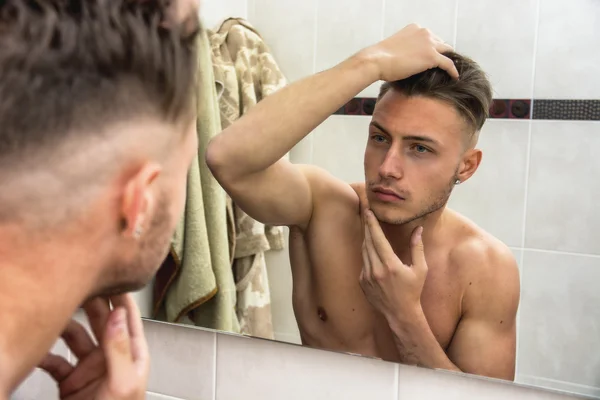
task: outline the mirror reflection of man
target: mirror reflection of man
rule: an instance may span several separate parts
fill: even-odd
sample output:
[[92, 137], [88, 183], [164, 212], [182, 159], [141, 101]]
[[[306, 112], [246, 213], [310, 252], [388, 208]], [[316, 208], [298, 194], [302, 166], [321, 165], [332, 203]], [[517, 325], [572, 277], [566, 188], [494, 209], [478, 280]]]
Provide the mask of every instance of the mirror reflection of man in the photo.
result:
[[[483, 153], [475, 147], [491, 102], [491, 85], [475, 62], [452, 51], [451, 47], [427, 30], [412, 24], [391, 37], [361, 51], [332, 68], [294, 83], [265, 99], [243, 117], [212, 140], [205, 156], [210, 169], [235, 202], [251, 216], [267, 224], [290, 226], [290, 255], [294, 285], [293, 306], [304, 345], [378, 357], [386, 360], [471, 373], [511, 380], [515, 378], [516, 316], [519, 300], [519, 275], [516, 263], [508, 247], [467, 219], [445, 206], [455, 184], [468, 180], [478, 168]], [[312, 165], [295, 165], [281, 157], [329, 116], [366, 87], [379, 80], [386, 81], [372, 116], [364, 158], [365, 182], [349, 185]], [[344, 153], [344, 143], [340, 141], [332, 156]]]
[[[194, 92], [195, 60], [195, 0], [179, 0], [172, 9], [164, 0], [57, 0], [35, 1], [9, 0], [0, 3], [0, 213], [0, 399], [7, 399], [38, 364], [57, 381], [61, 399], [145, 399], [149, 357], [138, 308], [128, 291], [139, 289], [150, 280], [166, 256], [174, 229], [184, 206], [188, 169], [197, 152]], [[74, 365], [58, 355], [46, 354], [60, 335], [78, 360]], [[83, 303], [95, 341], [81, 325], [69, 319]]]

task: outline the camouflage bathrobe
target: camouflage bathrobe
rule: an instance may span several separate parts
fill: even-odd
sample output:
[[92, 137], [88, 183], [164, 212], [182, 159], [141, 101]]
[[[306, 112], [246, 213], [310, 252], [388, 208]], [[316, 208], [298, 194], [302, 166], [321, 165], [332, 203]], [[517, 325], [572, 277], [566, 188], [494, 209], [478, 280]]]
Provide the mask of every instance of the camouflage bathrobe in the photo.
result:
[[[286, 80], [261, 36], [246, 20], [235, 18], [231, 18], [224, 21], [218, 29], [209, 33], [213, 59], [215, 80], [223, 85], [219, 100], [220, 113], [222, 129], [226, 128], [262, 99], [286, 85]], [[228, 196], [227, 212], [230, 220], [230, 251], [237, 292], [236, 309], [240, 325], [241, 333], [270, 339], [274, 338], [271, 314], [271, 303], [265, 256], [267, 250], [281, 250], [284, 246], [284, 230], [280, 227], [266, 226], [251, 218], [232, 202]]]

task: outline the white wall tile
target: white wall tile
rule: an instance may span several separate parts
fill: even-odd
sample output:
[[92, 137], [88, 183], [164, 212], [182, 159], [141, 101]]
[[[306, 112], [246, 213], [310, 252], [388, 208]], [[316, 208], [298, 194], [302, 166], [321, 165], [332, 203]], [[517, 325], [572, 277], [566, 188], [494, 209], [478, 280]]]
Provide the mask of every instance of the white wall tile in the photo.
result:
[[478, 146], [483, 152], [482, 161], [479, 168], [470, 179], [455, 187], [449, 202], [449, 206], [467, 217], [509, 246], [518, 247], [522, 246], [525, 188], [530, 121], [500, 120], [488, 120], [480, 134]]
[[512, 248], [510, 248], [510, 249], [518, 264], [519, 268], [521, 268], [521, 259], [523, 251], [522, 249]]
[[215, 367], [215, 332], [184, 326], [144, 320], [144, 326], [151, 356], [151, 368], [148, 383], [148, 391], [189, 400], [200, 400], [213, 399], [214, 395]]
[[302, 345], [302, 342], [300, 334], [296, 326], [296, 332], [294, 333], [287, 333], [275, 332], [275, 341], [297, 345]]
[[384, 23], [384, 36], [389, 37], [411, 23], [415, 23], [430, 30], [449, 44], [454, 45], [456, 22], [455, 14], [458, 0], [421, 0], [417, 1], [409, 0], [389, 0], [385, 2]]
[[[52, 400], [57, 399], [59, 394], [57, 384], [51, 377], [51, 376], [41, 369], [35, 369], [21, 384], [14, 393], [10, 397], [11, 400]], [[51, 350], [52, 353], [63, 357], [67, 360], [69, 360], [69, 349], [60, 338], [54, 345]]]
[[133, 293], [132, 294], [136, 303], [140, 309], [140, 313], [143, 318], [151, 318], [153, 310], [153, 300], [154, 278], [143, 288]]
[[383, 0], [347, 0], [343, 2], [336, 0], [322, 0], [318, 1], [317, 22], [316, 72], [331, 68], [363, 48], [376, 43], [382, 39], [382, 20]]
[[314, 70], [315, 37], [316, 31], [316, 14], [317, 0], [298, 1], [294, 0], [254, 0], [254, 16], [251, 22], [260, 33], [271, 50], [277, 62], [287, 79], [291, 82], [312, 74]]
[[200, 0], [200, 12], [201, 18], [207, 28], [213, 29], [217, 28], [217, 25], [225, 19], [232, 17], [248, 18], [247, 5], [247, 0]]
[[508, 399], [531, 400], [564, 400], [573, 398], [572, 396], [554, 393], [549, 391], [526, 388], [512, 383], [470, 375], [445, 371], [411, 367], [400, 365], [399, 370], [399, 387], [398, 400], [435, 400], [439, 399], [448, 400], [504, 400]]
[[249, 20], [252, 24], [255, 19], [256, 11], [256, 0], [247, 0], [247, 14], [248, 22]]
[[174, 397], [164, 395], [150, 392], [147, 392], [146, 396], [146, 400], [185, 400]]
[[[585, 385], [595, 388], [596, 394], [600, 394], [600, 331], [600, 292], [597, 287], [600, 280], [600, 257], [593, 257], [525, 250], [522, 272], [522, 292], [519, 337], [519, 380], [528, 381], [528, 377], [544, 378], [547, 385], [556, 380], [555, 387], [563, 389], [565, 385], [559, 385], [565, 382], [572, 384], [567, 386]], [[579, 389], [584, 393], [585, 387]]]
[[530, 387], [541, 388], [558, 391], [565, 393], [574, 394], [580, 396], [587, 396], [579, 398], [600, 398], [600, 388], [584, 385], [580, 385], [565, 381], [559, 381], [535, 376], [525, 375], [517, 375], [517, 384], [525, 385]]
[[[523, 249], [510, 248], [511, 251], [517, 263], [519, 270], [519, 274], [521, 274], [522, 265], [523, 257]], [[517, 311], [516, 319], [517, 339], [517, 348], [519, 344], [519, 338], [518, 334], [520, 326], [520, 315], [521, 313], [520, 308]], [[515, 374], [518, 374], [519, 355], [517, 351], [516, 358], [516, 362]]]
[[538, 0], [510, 0], [500, 1], [460, 0], [458, 10], [456, 50], [474, 59], [489, 75], [495, 92], [494, 96], [502, 98], [532, 98], [533, 76], [534, 43], [536, 28], [537, 8]]
[[535, 79], [535, 87], [534, 94], [536, 98], [567, 99], [597, 99], [600, 95], [600, 77], [598, 73], [598, 66], [600, 62], [600, 54], [597, 50], [600, 46], [600, 2], [596, 0], [574, 0], [570, 2], [555, 0], [543, 0], [540, 4], [539, 36], [538, 40]]
[[288, 241], [289, 229], [284, 226], [285, 236], [285, 250], [269, 251], [265, 253], [266, 262], [269, 279], [269, 288], [271, 296], [271, 308], [274, 334], [276, 340], [285, 342], [300, 343], [300, 337], [298, 327], [293, 309], [292, 300], [292, 276], [289, 256]]
[[314, 134], [310, 133], [292, 148], [290, 152], [290, 158], [289, 158], [292, 163], [308, 164], [312, 163], [313, 135]]
[[377, 81], [361, 91], [356, 97], [369, 97], [376, 98], [378, 97], [381, 86], [383, 83], [383, 81]]
[[600, 152], [600, 123], [569, 121], [534, 121], [532, 128], [531, 155], [528, 193], [525, 247], [541, 249], [593, 254], [600, 254], [600, 242], [597, 238], [600, 216], [597, 200], [600, 196], [600, 163], [595, 159]]
[[313, 400], [330, 399], [359, 400], [370, 399], [393, 400], [396, 389], [396, 365], [376, 360], [319, 350], [310, 348], [230, 335], [219, 335], [217, 349], [217, 400], [259, 400], [270, 399], [303, 400], [309, 398]]
[[75, 320], [81, 324], [90, 332], [91, 332], [91, 330], [89, 322], [87, 316], [84, 311], [84, 310], [80, 308], [74, 313], [73, 318]]
[[364, 182], [364, 153], [368, 135], [368, 128], [371, 118], [366, 116], [350, 116], [332, 115], [313, 132], [313, 164], [319, 166], [345, 182]]

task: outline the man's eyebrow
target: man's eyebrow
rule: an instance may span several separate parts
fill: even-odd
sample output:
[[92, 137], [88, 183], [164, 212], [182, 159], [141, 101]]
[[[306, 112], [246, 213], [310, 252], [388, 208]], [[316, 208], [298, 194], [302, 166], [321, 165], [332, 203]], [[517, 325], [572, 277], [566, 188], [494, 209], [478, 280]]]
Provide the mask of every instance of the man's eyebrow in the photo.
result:
[[[406, 136], [402, 136], [402, 140], [409, 141], [418, 141], [430, 143], [434, 144], [438, 144], [438, 142], [430, 137], [422, 135], [408, 135]], [[389, 136], [392, 136], [382, 125], [375, 121], [373, 121], [369, 124], [371, 125], [378, 129]]]
[[430, 143], [434, 144], [438, 144], [438, 142], [430, 137], [418, 135], [411, 135], [409, 136], [403, 136], [403, 140], [412, 141], [418, 141]]
[[373, 121], [369, 124], [380, 130], [384, 133], [391, 136], [389, 132], [382, 126], [377, 122], [375, 121]]

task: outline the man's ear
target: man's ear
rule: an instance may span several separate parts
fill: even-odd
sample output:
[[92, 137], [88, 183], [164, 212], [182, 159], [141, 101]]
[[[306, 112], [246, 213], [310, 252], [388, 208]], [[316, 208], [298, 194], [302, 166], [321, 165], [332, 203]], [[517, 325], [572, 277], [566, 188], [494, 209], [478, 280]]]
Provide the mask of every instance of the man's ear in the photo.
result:
[[142, 235], [145, 223], [150, 217], [154, 211], [155, 195], [155, 190], [153, 190], [153, 184], [163, 169], [157, 163], [146, 163], [139, 168], [125, 183], [121, 204], [122, 232], [123, 235], [136, 238]]
[[460, 182], [464, 182], [470, 178], [475, 172], [478, 168], [481, 162], [482, 156], [482, 151], [479, 149], [469, 149], [464, 155], [462, 160], [459, 166], [457, 177]]

